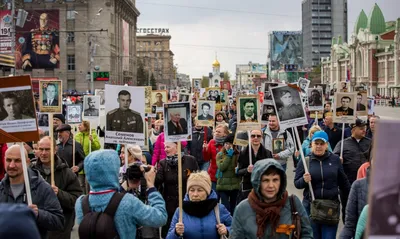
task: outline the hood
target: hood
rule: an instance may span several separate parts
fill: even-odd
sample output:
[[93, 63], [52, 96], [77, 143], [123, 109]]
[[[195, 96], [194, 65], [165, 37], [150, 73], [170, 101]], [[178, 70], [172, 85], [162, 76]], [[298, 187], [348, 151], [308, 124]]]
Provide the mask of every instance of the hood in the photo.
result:
[[270, 167], [274, 167], [278, 169], [281, 173], [280, 172], [281, 178], [281, 182], [280, 189], [278, 193], [278, 198], [280, 198], [286, 190], [287, 184], [287, 179], [286, 174], [282, 167], [280, 163], [275, 160], [276, 159], [268, 158], [270, 159], [265, 159], [257, 161], [254, 165], [253, 171], [251, 175], [251, 181], [253, 188], [254, 188], [257, 195], [260, 200], [262, 197], [260, 191], [261, 178], [264, 172]]
[[0, 225], [2, 225], [0, 228], [0, 238], [17, 238], [36, 239], [40, 239], [40, 235], [36, 223], [36, 218], [32, 210], [24, 204], [8, 204], [2, 203], [0, 206], [0, 215], [2, 215], [0, 218]]
[[119, 182], [118, 178], [120, 167], [120, 159], [117, 152], [113, 150], [99, 150], [91, 153], [85, 158], [84, 163], [84, 167], [87, 180], [90, 185], [91, 191], [97, 192], [99, 191], [113, 189], [119, 189]]
[[[216, 192], [213, 190], [211, 190], [211, 192], [209, 196], [208, 195], [207, 199], [218, 199]], [[187, 192], [184, 198], [184, 201], [190, 201], [189, 198], [188, 194]]]

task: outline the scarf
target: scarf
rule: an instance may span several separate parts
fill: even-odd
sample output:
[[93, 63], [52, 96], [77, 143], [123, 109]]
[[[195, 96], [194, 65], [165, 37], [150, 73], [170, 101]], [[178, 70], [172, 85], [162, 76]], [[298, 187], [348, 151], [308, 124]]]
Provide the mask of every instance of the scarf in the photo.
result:
[[286, 202], [288, 196], [288, 192], [286, 190], [282, 196], [282, 198], [272, 203], [266, 203], [260, 200], [253, 189], [248, 196], [248, 200], [251, 207], [256, 213], [257, 235], [258, 238], [263, 238], [267, 224], [270, 223], [272, 224], [272, 236], [276, 232], [274, 231], [277, 227], [280, 219], [280, 211], [284, 206]]
[[218, 203], [217, 199], [208, 199], [201, 201], [197, 202], [189, 201], [184, 201], [183, 204], [183, 211], [184, 211], [188, 214], [196, 217], [201, 218], [208, 215], [215, 207]]
[[166, 160], [166, 164], [167, 163], [172, 166], [177, 166], [178, 164], [178, 159], [177, 155], [172, 155], [174, 156], [167, 156]]
[[214, 140], [215, 138], [216, 145], [224, 145], [224, 140], [225, 142], [226, 137], [223, 137], [219, 138], [215, 137]]

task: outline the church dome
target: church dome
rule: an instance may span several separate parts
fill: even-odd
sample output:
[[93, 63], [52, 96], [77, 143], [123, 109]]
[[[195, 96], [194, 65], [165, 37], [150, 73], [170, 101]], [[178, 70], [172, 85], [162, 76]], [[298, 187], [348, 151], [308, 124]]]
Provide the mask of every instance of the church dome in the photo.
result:
[[220, 63], [219, 62], [216, 58], [212, 64], [213, 67], [220, 67]]
[[371, 33], [374, 34], [380, 34], [386, 31], [386, 24], [385, 19], [381, 10], [377, 4], [375, 4], [369, 16], [368, 23], [368, 27]]

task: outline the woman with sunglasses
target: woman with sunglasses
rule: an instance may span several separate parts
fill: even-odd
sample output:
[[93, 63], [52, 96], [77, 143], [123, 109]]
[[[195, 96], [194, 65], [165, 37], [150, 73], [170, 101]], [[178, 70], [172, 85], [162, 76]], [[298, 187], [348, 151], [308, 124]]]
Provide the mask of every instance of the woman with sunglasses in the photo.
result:
[[[251, 174], [253, 169], [253, 165], [259, 160], [268, 158], [272, 158], [272, 152], [264, 147], [262, 143], [262, 133], [261, 129], [259, 130], [254, 130], [250, 131], [251, 145], [246, 146], [246, 147], [240, 154], [238, 161], [237, 175], [242, 178], [239, 195], [238, 197], [237, 204], [239, 204], [242, 200], [247, 199], [248, 196], [253, 187], [251, 183]], [[251, 161], [252, 163], [250, 164], [249, 154], [249, 150], [251, 150]]]

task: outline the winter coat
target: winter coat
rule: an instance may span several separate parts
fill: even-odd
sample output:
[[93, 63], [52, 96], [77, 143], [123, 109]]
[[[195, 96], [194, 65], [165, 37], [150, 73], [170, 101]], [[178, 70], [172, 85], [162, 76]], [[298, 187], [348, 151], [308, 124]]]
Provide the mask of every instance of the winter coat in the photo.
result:
[[[75, 223], [75, 203], [78, 197], [82, 194], [82, 190], [78, 179], [76, 175], [67, 165], [67, 163], [56, 155], [54, 157], [54, 165], [55, 169], [54, 176], [55, 186], [59, 188], [57, 196], [63, 211], [65, 221], [64, 228], [63, 232], [70, 232]], [[32, 169], [38, 170], [41, 175], [47, 183], [51, 184], [51, 173], [47, 174], [44, 169], [43, 165], [39, 158], [36, 162], [31, 165]], [[49, 234], [50, 238], [56, 238], [56, 235], [51, 235], [54, 233], [50, 232]]]
[[217, 182], [216, 174], [217, 170], [216, 157], [217, 153], [222, 149], [223, 145], [216, 145], [216, 143], [215, 139], [212, 139], [208, 144], [207, 148], [203, 149], [203, 157], [205, 161], [210, 161], [210, 165], [208, 169], [208, 173], [210, 177], [212, 182]]
[[[303, 141], [302, 145], [302, 149], [304, 154], [304, 156], [309, 156], [311, 153], [311, 141], [309, 137], [307, 135], [307, 138]], [[331, 152], [332, 152], [332, 149], [329, 142], [328, 143], [328, 151]], [[301, 156], [299, 154], [299, 157], [297, 159], [298, 161], [301, 160]]]
[[[252, 189], [251, 178], [251, 173], [250, 173], [246, 170], [250, 163], [249, 156], [249, 146], [247, 146], [240, 154], [238, 161], [238, 170], [237, 175], [242, 178], [241, 183], [242, 181], [242, 185], [241, 188], [243, 191]], [[257, 161], [268, 158], [274, 158], [272, 157], [272, 153], [271, 151], [267, 149], [261, 144], [258, 151], [257, 155], [255, 155], [253, 149], [252, 152], [252, 164], [254, 165]]]
[[[163, 184], [163, 189], [161, 193], [165, 201], [166, 205], [166, 209], [169, 217], [170, 217], [174, 214], [175, 210], [178, 206], [178, 196], [179, 198], [178, 189], [178, 165], [173, 165], [167, 160], [161, 160], [159, 163], [159, 167], [157, 171], [156, 180], [156, 185], [160, 186]], [[186, 186], [187, 180], [191, 172], [197, 171], [199, 169], [195, 158], [191, 156], [186, 155], [182, 157], [182, 195], [185, 195], [186, 191]]]
[[[202, 151], [203, 151], [204, 135], [205, 131], [204, 130], [204, 126], [200, 131], [196, 130], [193, 126], [192, 137], [192, 141], [189, 141], [188, 143], [190, 151], [190, 155], [191, 155], [196, 159], [200, 169], [204, 162], [205, 164]], [[211, 138], [212, 140], [212, 130], [211, 128], [207, 128], [207, 136], [206, 142], [207, 140], [207, 144]]]
[[[250, 239], [257, 239], [257, 232], [256, 215], [247, 198], [236, 207], [230, 232], [230, 239], [241, 239], [245, 238]], [[265, 159], [257, 162], [254, 166], [251, 178], [251, 183], [258, 198], [262, 198], [260, 192], [261, 178], [263, 174], [269, 167], [273, 166], [282, 171], [281, 178], [281, 187], [278, 193], [278, 198], [281, 198], [287, 187], [287, 181], [286, 174], [280, 163], [272, 159]], [[300, 200], [294, 194], [294, 205], [301, 219], [301, 239], [313, 239], [312, 230], [308, 216]], [[281, 210], [279, 222], [279, 225], [284, 224], [292, 225], [292, 212], [289, 198], [287, 198], [285, 205]], [[271, 238], [278, 239], [285, 239], [292, 238], [288, 235], [275, 233], [275, 237], [271, 237], [272, 231], [273, 229], [271, 224], [268, 223], [263, 239]]]
[[340, 239], [350, 239], [354, 237], [356, 232], [357, 223], [359, 219], [361, 213], [364, 207], [368, 202], [368, 175], [367, 178], [362, 178], [364, 179], [357, 180], [352, 184], [346, 207], [346, 213], [345, 224], [343, 229], [340, 235]]
[[365, 206], [362, 211], [359, 218], [358, 223], [357, 221], [356, 233], [354, 238], [356, 239], [360, 239], [363, 238], [363, 237], [367, 223], [368, 215], [368, 211], [369, 205], [365, 205]]
[[[163, 131], [162, 133], [160, 133], [154, 145], [153, 153], [152, 158], [152, 165], [155, 166], [156, 164], [160, 162], [160, 160], [164, 159], [166, 158], [165, 145], [164, 146], [165, 140], [165, 135]], [[182, 140], [181, 145], [182, 150], [187, 146], [187, 142]]]
[[[148, 199], [150, 207], [131, 194], [125, 194], [120, 203], [116, 211], [114, 218], [115, 226], [120, 239], [136, 238], [136, 233], [137, 225], [159, 227], [165, 224], [167, 220], [167, 214], [165, 208], [165, 203], [160, 193], [158, 193], [154, 187], [147, 190]], [[93, 152], [87, 156], [84, 163], [85, 165], [86, 178], [93, 192], [100, 192], [106, 190], [119, 190], [118, 173], [120, 166], [120, 161], [119, 156], [115, 150], [99, 150]], [[95, 194], [89, 194], [89, 200], [90, 209], [97, 212], [104, 211], [114, 193]], [[79, 225], [84, 217], [82, 209], [82, 201], [83, 195], [76, 202], [75, 207], [77, 219]]]
[[[351, 185], [356, 180], [357, 176], [357, 172], [362, 164], [368, 161], [365, 152], [367, 152], [369, 148], [371, 143], [370, 139], [365, 137], [358, 142], [354, 137], [344, 138], [343, 151], [343, 168], [346, 175]], [[337, 155], [340, 155], [342, 141], [340, 141], [332, 152]]]
[[[310, 174], [312, 179], [311, 181], [315, 198], [316, 199], [320, 199], [339, 200], [338, 197], [339, 194], [338, 187], [343, 191], [344, 195], [348, 195], [350, 189], [350, 185], [348, 179], [344, 173], [342, 165], [338, 156], [333, 154], [327, 151], [323, 156], [318, 157], [312, 153], [309, 156], [309, 166], [307, 165]], [[303, 176], [305, 172], [302, 160], [298, 162], [296, 170], [294, 181], [295, 187], [298, 189], [304, 189], [303, 196], [303, 203], [305, 207], [309, 207], [311, 199], [310, 193], [308, 185], [304, 180]]]
[[75, 135], [75, 141], [81, 144], [83, 148], [84, 154], [86, 156], [92, 151], [95, 151], [100, 149], [101, 147], [100, 143], [99, 138], [96, 133], [96, 130], [94, 129], [93, 128], [91, 134], [92, 136], [91, 151], [89, 150], [89, 136], [88, 132], [80, 132]]
[[236, 168], [239, 155], [238, 153], [234, 153], [234, 155], [230, 156], [225, 153], [224, 154], [222, 151], [217, 154], [217, 163], [218, 169], [220, 172], [220, 174], [217, 180], [216, 190], [219, 191], [224, 191], [239, 190], [240, 186], [240, 184], [241, 178], [236, 175], [235, 168]]
[[[57, 155], [66, 161], [69, 167], [73, 167], [73, 140], [71, 137], [64, 146], [63, 143], [61, 143], [57, 144]], [[79, 142], [75, 142], [75, 165], [79, 167], [79, 171], [83, 169], [84, 165], [83, 160], [84, 162], [85, 156], [82, 146]]]
[[[188, 214], [183, 210], [182, 219], [184, 226], [184, 232], [183, 237], [193, 239], [201, 239], [205, 238], [210, 239], [221, 239], [216, 228], [217, 222], [215, 213], [213, 208], [209, 213], [209, 214], [201, 218], [193, 216]], [[220, 215], [220, 222], [225, 225], [228, 231], [229, 231], [232, 222], [232, 218], [228, 210], [222, 204], [218, 204]], [[175, 233], [175, 226], [179, 219], [179, 207], [175, 211], [166, 239], [177, 239], [181, 238]], [[207, 199], [218, 199], [216, 194], [213, 190]], [[183, 201], [190, 201], [187, 193]]]
[[[38, 215], [36, 222], [42, 239], [46, 239], [49, 231], [58, 231], [63, 230], [64, 226], [64, 217], [60, 203], [58, 199], [50, 185], [43, 179], [38, 171], [28, 168], [28, 173], [30, 180], [30, 184], [32, 200], [33, 204], [37, 205], [39, 210]], [[10, 186], [10, 182], [7, 174], [3, 179], [0, 184], [0, 203], [23, 203], [27, 204], [26, 193], [25, 189], [18, 197], [14, 200]]]
[[5, 171], [5, 153], [8, 148], [7, 144], [5, 143], [1, 144], [0, 145], [0, 154], [1, 152], [0, 159], [0, 179], [1, 181], [4, 177]]
[[[284, 148], [286, 149], [277, 154], [279, 155], [279, 160], [276, 160], [283, 165], [285, 165], [286, 164], [288, 159], [294, 154], [294, 144], [292, 136], [290, 132], [289, 132], [285, 129], [280, 129], [277, 138], [281, 138], [285, 139], [284, 144]], [[272, 152], [272, 147], [273, 139], [272, 134], [268, 126], [263, 132], [264, 136], [264, 144], [265, 148]], [[286, 138], [285, 136], [284, 134], [286, 134]]]

